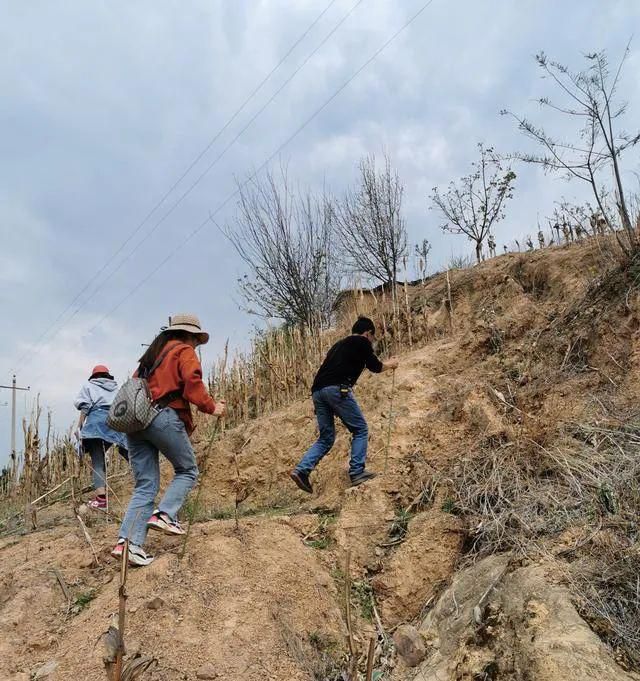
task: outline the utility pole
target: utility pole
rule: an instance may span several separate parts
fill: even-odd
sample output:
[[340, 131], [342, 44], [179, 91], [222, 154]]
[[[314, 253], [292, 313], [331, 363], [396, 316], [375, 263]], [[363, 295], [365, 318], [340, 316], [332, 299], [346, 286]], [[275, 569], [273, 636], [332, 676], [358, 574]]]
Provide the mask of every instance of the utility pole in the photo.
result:
[[12, 419], [11, 442], [11, 458], [14, 463], [16, 460], [16, 393], [18, 390], [23, 391], [29, 391], [31, 386], [23, 387], [18, 387], [16, 381], [15, 373], [12, 378], [12, 386], [4, 385], [0, 385], [0, 389], [8, 389], [12, 390]]

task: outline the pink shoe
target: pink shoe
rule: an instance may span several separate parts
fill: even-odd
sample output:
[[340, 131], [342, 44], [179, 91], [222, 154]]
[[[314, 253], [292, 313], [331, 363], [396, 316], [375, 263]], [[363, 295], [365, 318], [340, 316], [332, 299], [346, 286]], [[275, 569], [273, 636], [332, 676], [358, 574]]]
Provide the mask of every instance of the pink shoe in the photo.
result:
[[87, 507], [96, 510], [107, 510], [107, 502], [106, 497], [102, 496], [97, 496], [88, 502], [87, 503]]
[[124, 550], [125, 540], [126, 539], [120, 538], [115, 546], [111, 552], [111, 555], [116, 558], [121, 559]]
[[182, 528], [178, 522], [171, 520], [167, 514], [156, 511], [149, 519], [146, 526], [150, 529], [155, 529], [171, 535], [184, 535], [186, 531]]

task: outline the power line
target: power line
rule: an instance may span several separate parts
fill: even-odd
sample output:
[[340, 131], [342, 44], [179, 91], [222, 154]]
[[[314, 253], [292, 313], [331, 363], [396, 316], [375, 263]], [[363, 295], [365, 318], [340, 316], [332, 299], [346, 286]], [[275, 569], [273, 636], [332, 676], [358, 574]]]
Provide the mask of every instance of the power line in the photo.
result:
[[[331, 0], [326, 6], [292, 45], [276, 65], [247, 97], [240, 106], [199, 153], [179, 177], [152, 208], [126, 239], [84, 286], [67, 306], [56, 318], [40, 335], [35, 344], [36, 349], [49, 333], [93, 284], [107, 268], [110, 263], [119, 255], [177, 187], [209, 150], [270, 79], [334, 4], [338, 0]], [[20, 367], [32, 350], [28, 349], [19, 357], [16, 367]], [[69, 322], [81, 307], [89, 301], [85, 300], [81, 306], [65, 323]], [[115, 271], [108, 276], [113, 276]], [[93, 296], [98, 291], [94, 291]]]
[[[104, 286], [138, 250], [142, 245], [173, 212], [222, 158], [226, 153], [262, 113], [328, 41], [364, 0], [358, 0], [320, 42], [307, 56], [303, 61], [236, 135], [175, 202], [171, 206], [138, 243], [76, 309], [72, 313], [50, 338], [55, 338], [71, 321], [95, 296]], [[29, 364], [38, 354], [40, 350], [36, 350], [29, 357], [24, 366]]]
[[87, 333], [93, 332], [143, 286], [196, 235], [210, 222], [215, 222], [212, 217], [219, 212], [234, 198], [239, 194], [241, 190], [271, 163], [285, 147], [289, 144], [368, 66], [402, 33], [432, 4], [434, 0], [428, 0], [418, 11], [389, 38], [308, 118], [263, 162], [255, 172], [251, 175], [233, 192], [226, 197], [223, 202], [189, 233], [185, 239], [181, 242], [140, 281], [114, 306], [93, 326], [89, 329]]
[[358, 0], [322, 40], [255, 114], [251, 118], [247, 123], [224, 148], [175, 202], [171, 206], [136, 245], [78, 307], [54, 335], [54, 337], [71, 321], [82, 308], [86, 306], [105, 285], [133, 256], [139, 249], [152, 235], [156, 230], [173, 212], [224, 156], [227, 152], [284, 89], [328, 41], [364, 0]]
[[218, 213], [233, 199], [237, 196], [246, 185], [250, 182], [276, 158], [286, 146], [292, 142], [334, 99], [406, 29], [432, 4], [433, 0], [429, 0], [382, 45], [308, 118], [263, 162], [255, 172], [251, 175], [233, 192], [226, 197], [209, 216], [190, 232], [188, 236], [181, 242], [176, 247], [90, 329], [88, 333], [93, 332], [131, 297], [195, 236], [210, 222], [214, 222], [213, 217]]

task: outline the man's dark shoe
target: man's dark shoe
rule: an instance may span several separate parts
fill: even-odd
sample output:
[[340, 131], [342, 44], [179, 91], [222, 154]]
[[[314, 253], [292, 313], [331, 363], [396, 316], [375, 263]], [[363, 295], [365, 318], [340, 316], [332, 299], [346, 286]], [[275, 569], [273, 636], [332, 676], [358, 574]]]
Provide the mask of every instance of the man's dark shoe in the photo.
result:
[[350, 477], [352, 486], [357, 486], [376, 477], [376, 473], [369, 471], [365, 470], [365, 471]]
[[290, 473], [291, 478], [300, 489], [310, 494], [314, 491], [309, 481], [309, 475], [306, 473], [298, 471], [294, 469]]

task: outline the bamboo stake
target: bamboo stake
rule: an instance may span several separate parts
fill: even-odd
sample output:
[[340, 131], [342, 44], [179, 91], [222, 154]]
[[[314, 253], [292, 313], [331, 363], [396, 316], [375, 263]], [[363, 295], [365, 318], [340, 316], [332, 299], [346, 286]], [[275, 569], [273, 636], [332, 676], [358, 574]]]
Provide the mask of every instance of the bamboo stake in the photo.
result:
[[451, 289], [449, 273], [449, 270], [447, 270], [446, 275], [447, 288], [448, 304], [449, 320], [449, 324], [451, 331], [453, 328], [453, 310]]
[[350, 570], [351, 550], [347, 549], [345, 569], [345, 591], [344, 595], [345, 599], [345, 611], [347, 624], [350, 659], [350, 678], [354, 680], [355, 665], [357, 661], [356, 654], [356, 650], [354, 640], [352, 627], [351, 606], [351, 583]]
[[375, 647], [375, 637], [371, 637], [369, 644], [367, 660], [366, 675], [366, 681], [372, 681], [373, 670]]
[[178, 553], [179, 560], [182, 560], [185, 554], [188, 541], [195, 516], [196, 509], [198, 508], [201, 492], [207, 477], [209, 466], [209, 455], [211, 447], [218, 436], [221, 419], [222, 418], [218, 417], [215, 424], [210, 438], [205, 449], [205, 463], [203, 472], [199, 482], [194, 502], [192, 508], [186, 533], [185, 533], [183, 542], [179, 555]]
[[71, 477], [67, 477], [67, 478], [53, 488], [43, 494], [32, 502], [31, 503], [35, 505], [37, 503], [51, 494], [57, 490], [70, 480], [71, 480]]
[[90, 547], [94, 557], [95, 565], [99, 565], [100, 562], [87, 528], [79, 513], [78, 507], [75, 495], [75, 477], [72, 480], [72, 505], [74, 514], [79, 524], [85, 538]]
[[72, 598], [65, 581], [63, 577], [58, 568], [54, 566], [52, 570], [55, 576], [68, 604], [71, 602]]
[[126, 607], [127, 593], [126, 588], [128, 572], [128, 558], [129, 540], [125, 539], [122, 556], [120, 574], [120, 581], [118, 593], [119, 597], [118, 628], [118, 643], [115, 666], [114, 681], [122, 681], [122, 677], [123, 659], [125, 651], [124, 637], [126, 613]]
[[390, 397], [389, 412], [387, 435], [386, 445], [385, 450], [384, 469], [384, 473], [388, 472], [387, 471], [388, 463], [388, 459], [390, 444], [392, 426], [393, 414], [393, 403], [395, 388], [395, 379], [396, 371], [394, 368], [392, 371], [392, 381]]

